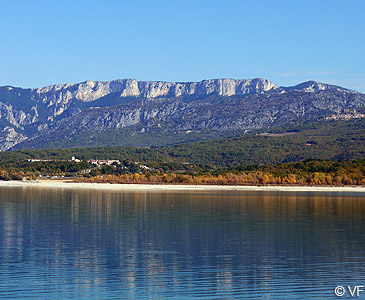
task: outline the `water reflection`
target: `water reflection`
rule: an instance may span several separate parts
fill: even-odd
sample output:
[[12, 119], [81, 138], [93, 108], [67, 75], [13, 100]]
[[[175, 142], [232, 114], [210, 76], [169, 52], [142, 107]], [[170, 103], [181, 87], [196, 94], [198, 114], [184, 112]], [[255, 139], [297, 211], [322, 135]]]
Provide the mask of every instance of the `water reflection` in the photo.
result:
[[13, 187], [0, 189], [0, 297], [34, 297], [38, 299], [81, 298], [101, 299], [140, 298], [158, 299], [175, 297], [179, 299], [194, 297], [213, 299], [270, 298], [287, 299], [327, 298], [333, 295], [333, 289], [337, 284], [361, 285], [365, 274], [364, 243], [365, 202], [363, 195], [334, 193], [312, 193], [238, 191], [204, 192], [200, 191], [178, 192], [124, 192]]

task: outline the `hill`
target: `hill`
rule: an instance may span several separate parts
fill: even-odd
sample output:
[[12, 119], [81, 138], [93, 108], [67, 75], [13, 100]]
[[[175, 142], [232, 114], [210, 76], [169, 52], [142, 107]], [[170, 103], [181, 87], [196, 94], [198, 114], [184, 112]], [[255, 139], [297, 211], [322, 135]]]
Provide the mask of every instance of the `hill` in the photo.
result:
[[259, 131], [249, 134], [243, 134], [227, 138], [222, 138], [163, 147], [106, 147], [88, 148], [48, 149], [40, 150], [30, 149], [6, 152], [0, 152], [0, 163], [4, 164], [10, 161], [26, 160], [32, 158], [61, 160], [69, 160], [73, 156], [83, 160], [94, 159], [117, 159], [121, 161], [144, 164], [154, 168], [160, 168], [166, 170], [200, 170], [233, 169], [241, 165], [258, 165], [302, 161], [308, 159], [352, 160], [365, 158], [365, 118], [347, 120], [323, 119], [316, 121], [297, 122], [281, 127], [272, 128], [269, 132]]

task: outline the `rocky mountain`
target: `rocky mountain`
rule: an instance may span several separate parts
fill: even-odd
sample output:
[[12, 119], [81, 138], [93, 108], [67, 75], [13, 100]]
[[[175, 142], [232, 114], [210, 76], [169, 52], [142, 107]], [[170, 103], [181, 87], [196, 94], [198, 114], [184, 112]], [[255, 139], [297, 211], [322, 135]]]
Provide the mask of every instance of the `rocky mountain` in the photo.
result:
[[8, 86], [0, 87], [0, 151], [25, 148], [65, 147], [111, 145], [128, 145], [147, 146], [203, 139], [209, 137], [224, 136], [236, 131], [246, 131], [280, 125], [299, 119], [310, 119], [339, 114], [349, 110], [361, 109], [365, 107], [365, 95], [360, 93], [336, 86], [310, 81], [291, 87], [279, 87], [264, 78], [242, 80], [224, 79], [205, 80], [198, 82], [181, 83], [138, 81], [131, 79], [116, 80], [107, 82], [89, 81], [76, 84], [55, 85], [37, 89], [24, 89]]

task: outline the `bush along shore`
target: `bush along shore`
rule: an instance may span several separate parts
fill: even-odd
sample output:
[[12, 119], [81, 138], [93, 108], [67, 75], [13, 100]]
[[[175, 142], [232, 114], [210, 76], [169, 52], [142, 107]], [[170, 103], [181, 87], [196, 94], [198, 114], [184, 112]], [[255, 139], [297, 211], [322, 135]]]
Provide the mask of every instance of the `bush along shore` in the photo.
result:
[[276, 165], [239, 165], [234, 168], [228, 169], [207, 170], [198, 166], [189, 165], [189, 169], [184, 166], [172, 165], [166, 170], [166, 165], [151, 167], [125, 161], [114, 161], [110, 164], [99, 165], [92, 161], [81, 161], [77, 160], [69, 161], [31, 161], [15, 161], [0, 164], [0, 180], [26, 180], [59, 179], [71, 178], [74, 182], [107, 183], [121, 184], [126, 183], [169, 184], [216, 185], [305, 185], [328, 186], [346, 186], [350, 185], [365, 186], [365, 160], [341, 161], [319, 160], [308, 160], [292, 163], [284, 163]]

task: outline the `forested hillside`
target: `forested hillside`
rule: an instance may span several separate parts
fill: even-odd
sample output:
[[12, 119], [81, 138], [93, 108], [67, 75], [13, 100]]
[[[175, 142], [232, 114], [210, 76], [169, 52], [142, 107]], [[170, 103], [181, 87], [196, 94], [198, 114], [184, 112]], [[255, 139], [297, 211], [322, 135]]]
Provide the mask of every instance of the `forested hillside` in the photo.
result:
[[273, 129], [269, 132], [259, 132], [227, 138], [215, 139], [192, 143], [185, 143], [173, 146], [165, 147], [138, 148], [132, 147], [112, 147], [53, 149], [36, 150], [32, 149], [4, 152], [0, 152], [0, 162], [4, 164], [13, 161], [25, 160], [33, 158], [59, 160], [69, 160], [73, 156], [81, 160], [98, 159], [117, 159], [122, 161], [143, 163], [155, 168], [172, 169], [198, 169], [202, 170], [209, 169], [232, 169], [239, 165], [268, 164], [275, 164], [287, 162], [295, 162], [309, 159], [352, 160], [365, 158], [365, 119], [353, 119], [351, 120], [324, 120], [313, 122], [303, 122]]

